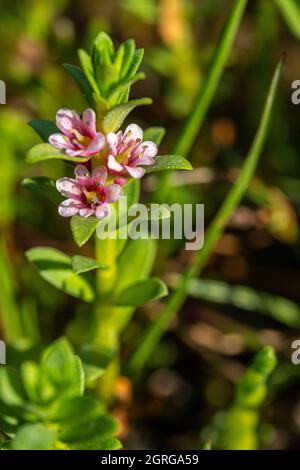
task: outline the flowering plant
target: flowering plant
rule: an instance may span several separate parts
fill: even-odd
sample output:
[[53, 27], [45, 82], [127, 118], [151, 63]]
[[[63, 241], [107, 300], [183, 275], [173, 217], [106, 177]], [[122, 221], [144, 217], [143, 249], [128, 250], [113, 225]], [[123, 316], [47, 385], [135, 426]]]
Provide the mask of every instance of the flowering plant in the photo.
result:
[[[191, 165], [184, 157], [188, 154], [215, 93], [246, 5], [247, 0], [236, 0], [214, 55], [209, 73], [193, 109], [175, 145], [174, 155], [159, 155], [159, 146], [165, 130], [155, 126], [144, 130], [134, 123], [124, 126], [124, 121], [137, 106], [151, 104], [149, 97], [129, 101], [130, 86], [144, 77], [138, 70], [143, 54], [131, 40], [124, 42], [116, 51], [110, 37], [102, 32], [95, 40], [90, 55], [83, 50], [79, 51], [81, 68], [70, 65], [64, 66], [75, 80], [87, 102], [87, 107], [79, 112], [64, 108], [57, 111], [55, 122], [36, 119], [29, 123], [44, 141], [29, 150], [26, 161], [31, 164], [48, 160], [61, 160], [69, 163], [70, 171], [54, 181], [46, 177], [27, 178], [22, 185], [55, 202], [59, 215], [68, 218], [74, 240], [79, 248], [94, 237], [94, 258], [89, 258], [76, 251], [72, 256], [51, 247], [32, 247], [25, 254], [45, 281], [65, 293], [92, 305], [84, 319], [79, 315], [72, 318], [66, 328], [66, 338], [60, 338], [47, 347], [39, 341], [23, 360], [16, 361], [18, 367], [4, 367], [0, 369], [0, 448], [7, 449], [116, 449], [122, 446], [116, 435], [118, 424], [108, 411], [115, 398], [117, 386], [122, 374], [137, 377], [161, 338], [169, 322], [179, 310], [217, 243], [232, 213], [243, 197], [256, 167], [265, 139], [282, 66], [280, 61], [273, 77], [260, 123], [252, 146], [237, 178], [208, 229], [203, 250], [198, 251], [173, 286], [174, 290], [157, 316], [141, 337], [129, 361], [121, 361], [120, 337], [137, 307], [167, 296], [169, 291], [163, 281], [151, 275], [157, 247], [156, 240], [147, 238], [129, 239], [120, 236], [125, 226], [121, 216], [121, 197], [126, 197], [129, 207], [139, 201], [141, 179], [149, 173], [165, 170], [191, 170]], [[265, 348], [258, 355], [238, 386], [235, 399], [219, 432], [219, 446], [225, 448], [258, 447], [254, 436], [257, 430], [258, 411], [266, 392], [265, 384], [276, 363], [273, 348]], [[164, 200], [170, 187], [170, 172], [166, 171], [156, 180], [160, 200]], [[108, 221], [117, 207], [120, 213], [111, 236], [103, 236]], [[13, 322], [6, 321], [9, 340], [24, 339]], [[244, 433], [237, 437], [237, 424], [244, 427]], [[126, 230], [132, 222], [127, 217]], [[245, 414], [249, 417], [245, 426]]]
[[[100, 401], [110, 403], [113, 399], [113, 388], [119, 373], [119, 342], [120, 334], [137, 306], [165, 296], [168, 292], [164, 283], [156, 278], [149, 278], [155, 255], [156, 245], [154, 240], [120, 240], [116, 237], [101, 238], [95, 235], [95, 260], [79, 255], [71, 257], [51, 247], [35, 247], [27, 251], [26, 255], [46, 281], [68, 294], [94, 304], [85, 332], [79, 332], [75, 319], [70, 337], [80, 357], [75, 356], [67, 340], [61, 339], [43, 353], [40, 366], [34, 363], [25, 364], [18, 379], [23, 392], [20, 397], [21, 416], [20, 421], [23, 425], [8, 446], [16, 449], [34, 445], [38, 448], [117, 448], [119, 443], [112, 435], [116, 429], [111, 418], [104, 412], [103, 404], [97, 412]], [[78, 51], [82, 69], [68, 65], [67, 69], [76, 80], [89, 105], [81, 114], [66, 108], [57, 110], [55, 123], [44, 120], [33, 120], [30, 124], [45, 142], [35, 146], [28, 152], [27, 161], [33, 163], [51, 159], [65, 160], [73, 165], [74, 177], [64, 176], [55, 182], [46, 178], [32, 178], [23, 183], [29, 187], [52, 194], [55, 201], [59, 192], [64, 198], [58, 206], [59, 216], [71, 218], [71, 227], [74, 239], [78, 246], [83, 246], [99, 228], [100, 221], [108, 218], [111, 210], [118, 202], [121, 195], [126, 196], [129, 204], [138, 203], [140, 186], [139, 181], [145, 173], [167, 169], [191, 169], [191, 165], [181, 156], [158, 156], [158, 146], [164, 133], [163, 128], [151, 128], [144, 131], [136, 124], [131, 124], [121, 131], [122, 122], [134, 108], [152, 102], [148, 98], [128, 101], [130, 86], [144, 75], [137, 72], [144, 51], [135, 49], [134, 40], [127, 41], [115, 51], [110, 38], [101, 32], [94, 42], [90, 56], [83, 50]], [[94, 413], [94, 427], [92, 432], [85, 434], [72, 428], [71, 421], [74, 417], [82, 423], [88, 418], [81, 415], [86, 407]], [[36, 402], [30, 415], [25, 412], [28, 397]], [[83, 394], [86, 385], [99, 400], [94, 401]], [[58, 377], [53, 377], [51, 368], [57, 358]], [[61, 421], [61, 410], [65, 405], [68, 410], [66, 420]], [[10, 400], [2, 396], [3, 404], [10, 409]], [[36, 384], [32, 385], [29, 378], [33, 372], [36, 376]], [[99, 433], [97, 422], [102, 422], [103, 431]], [[12, 377], [8, 374], [4, 380], [11, 381]], [[44, 416], [43, 420], [38, 419], [40, 411]], [[48, 421], [54, 423], [49, 430]], [[95, 269], [96, 277], [91, 275]], [[47, 412], [42, 411], [47, 405]]]

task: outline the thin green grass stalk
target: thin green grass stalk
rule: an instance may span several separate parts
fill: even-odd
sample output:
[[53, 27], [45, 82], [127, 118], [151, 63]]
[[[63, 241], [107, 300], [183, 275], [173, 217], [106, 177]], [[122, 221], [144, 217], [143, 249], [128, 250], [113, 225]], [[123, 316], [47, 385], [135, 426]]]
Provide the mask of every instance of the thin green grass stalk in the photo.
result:
[[[247, 0], [235, 0], [232, 10], [222, 32], [211, 63], [207, 76], [196, 100], [195, 105], [191, 114], [179, 135], [178, 139], [171, 153], [174, 155], [179, 155], [186, 157], [189, 153], [205, 118], [207, 112], [216, 92], [221, 77], [227, 62], [243, 16], [247, 4]], [[165, 172], [160, 179], [159, 189], [158, 194], [163, 201], [169, 189], [170, 172]]]
[[295, 37], [300, 41], [300, 9], [298, 5], [295, 0], [274, 0], [277, 6], [285, 20], [290, 30]]
[[14, 290], [13, 281], [11, 275], [11, 268], [7, 257], [6, 248], [5, 237], [2, 235], [0, 239], [0, 310], [5, 339], [10, 343], [19, 339], [23, 336], [23, 332], [21, 320], [15, 300], [14, 295]]
[[283, 64], [283, 60], [281, 60], [276, 69], [270, 87], [261, 119], [257, 132], [243, 167], [236, 182], [232, 187], [224, 202], [207, 231], [203, 248], [196, 255], [195, 259], [186, 270], [177, 289], [172, 295], [155, 322], [150, 326], [136, 351], [129, 362], [129, 369], [133, 374], [137, 374], [143, 367], [154, 350], [172, 318], [176, 315], [184, 302], [188, 292], [188, 286], [191, 279], [200, 275], [217, 242], [220, 238], [232, 214], [240, 202], [250, 182], [255, 170], [266, 139], [269, 124], [274, 101], [280, 78]]

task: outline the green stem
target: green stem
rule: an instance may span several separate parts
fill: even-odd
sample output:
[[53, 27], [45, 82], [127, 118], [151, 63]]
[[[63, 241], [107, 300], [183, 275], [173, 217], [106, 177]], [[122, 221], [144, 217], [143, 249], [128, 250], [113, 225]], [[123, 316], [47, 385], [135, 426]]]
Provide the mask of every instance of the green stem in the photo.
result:
[[181, 281], [177, 289], [171, 296], [165, 307], [159, 315], [157, 320], [150, 326], [137, 350], [133, 356], [129, 364], [129, 369], [135, 373], [141, 370], [158, 343], [171, 319], [175, 316], [183, 304], [187, 295], [189, 283], [193, 277], [200, 275], [217, 242], [220, 238], [233, 212], [240, 202], [251, 180], [258, 162], [266, 137], [274, 101], [282, 69], [283, 61], [280, 61], [275, 71], [270, 87], [258, 130], [243, 167], [236, 182], [232, 187], [229, 193], [207, 231], [203, 248], [197, 253], [195, 258], [182, 276]]
[[11, 267], [7, 256], [5, 238], [3, 234], [0, 237], [0, 283], [1, 287], [0, 292], [0, 307], [3, 326], [5, 338], [8, 342], [12, 342], [22, 337], [23, 334], [21, 321], [14, 296], [14, 292], [13, 279], [11, 273]]
[[97, 271], [96, 285], [97, 287], [97, 297], [94, 308], [94, 320], [92, 324], [92, 333], [91, 342], [94, 348], [106, 357], [115, 356], [108, 366], [104, 374], [100, 379], [98, 385], [98, 391], [100, 395], [105, 401], [110, 402], [112, 395], [112, 390], [114, 383], [119, 371], [119, 337], [117, 327], [117, 321], [116, 317], [117, 311], [111, 303], [112, 294], [115, 284], [117, 271], [116, 266], [117, 249], [116, 244], [116, 240], [108, 238], [102, 241], [96, 236], [95, 243], [96, 259], [107, 266], [107, 269]]
[[117, 272], [116, 265], [117, 249], [117, 245], [116, 240], [109, 238], [102, 240], [96, 236], [95, 243], [95, 247], [96, 259], [103, 264], [107, 266], [107, 269], [99, 269], [97, 272], [97, 291], [99, 297], [103, 298], [108, 298], [113, 289], [115, 283]]

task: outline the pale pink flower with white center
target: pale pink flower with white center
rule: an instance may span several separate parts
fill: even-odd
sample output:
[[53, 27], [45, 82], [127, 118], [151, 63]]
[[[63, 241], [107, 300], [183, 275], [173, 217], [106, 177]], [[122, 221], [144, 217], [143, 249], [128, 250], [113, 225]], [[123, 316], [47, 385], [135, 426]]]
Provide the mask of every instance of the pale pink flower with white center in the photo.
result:
[[134, 178], [141, 178], [145, 172], [143, 166], [152, 165], [156, 162], [154, 158], [157, 154], [158, 149], [155, 143], [151, 141], [143, 141], [143, 131], [137, 124], [131, 124], [126, 128], [125, 132], [119, 131], [117, 133], [109, 132], [106, 137], [109, 153], [107, 157], [107, 167], [110, 173], [117, 176], [115, 182], [119, 184], [124, 184], [125, 180], [122, 177], [130, 176]]
[[75, 169], [75, 179], [66, 177], [59, 179], [56, 183], [57, 190], [64, 196], [68, 198], [60, 204], [58, 211], [61, 216], [66, 217], [70, 217], [75, 215], [79, 215], [86, 218], [93, 215], [100, 219], [106, 217], [109, 213], [109, 204], [117, 201], [123, 193], [122, 188], [117, 184], [111, 184], [105, 185], [107, 177], [107, 169], [103, 166], [98, 167], [93, 171], [91, 175], [84, 165], [77, 165]]
[[55, 147], [65, 151], [66, 155], [71, 156], [91, 157], [101, 151], [105, 145], [105, 139], [104, 135], [96, 130], [96, 117], [95, 112], [91, 109], [85, 110], [81, 119], [76, 112], [66, 108], [60, 108], [56, 115], [56, 124], [62, 133], [58, 133], [54, 134], [49, 137], [49, 143]]

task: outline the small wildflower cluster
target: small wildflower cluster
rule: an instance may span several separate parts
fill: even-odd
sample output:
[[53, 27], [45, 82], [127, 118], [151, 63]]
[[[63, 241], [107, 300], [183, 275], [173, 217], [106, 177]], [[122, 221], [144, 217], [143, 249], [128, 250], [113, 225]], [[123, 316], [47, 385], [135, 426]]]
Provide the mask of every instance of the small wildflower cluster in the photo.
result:
[[[65, 64], [67, 70], [75, 80], [88, 104], [81, 115], [70, 109], [62, 108], [57, 111], [55, 123], [45, 119], [34, 119], [29, 123], [42, 140], [28, 151], [26, 159], [29, 164], [61, 160], [73, 165], [74, 175], [66, 175], [55, 182], [46, 176], [24, 178], [23, 185], [57, 204], [57, 189], [64, 198], [57, 210], [61, 216], [70, 218], [70, 228], [75, 244], [81, 248], [94, 236], [94, 258], [85, 257], [80, 253], [72, 256], [50, 246], [36, 246], [26, 251], [27, 260], [39, 271], [42, 278], [56, 289], [92, 305], [83, 322], [78, 323], [76, 313], [66, 327], [71, 339], [76, 345], [77, 356], [66, 338], [59, 339], [44, 350], [38, 362], [29, 361], [25, 350], [24, 362], [18, 370], [0, 370], [0, 409], [5, 409], [5, 419], [0, 418], [0, 449], [25, 449], [115, 450], [122, 446], [115, 435], [119, 428], [118, 424], [106, 410], [106, 405], [113, 402], [118, 370], [114, 365], [117, 358], [121, 358], [121, 334], [137, 307], [164, 297], [169, 293], [167, 287], [161, 279], [150, 276], [156, 254], [156, 241], [148, 237], [131, 237], [131, 228], [138, 224], [140, 217], [133, 219], [129, 209], [138, 205], [140, 194], [139, 180], [145, 173], [175, 170], [191, 170], [191, 164], [179, 155], [158, 155], [158, 147], [166, 131], [160, 126], [149, 127], [144, 131], [135, 123], [122, 127], [125, 120], [136, 107], [151, 104], [151, 98], [129, 99], [131, 86], [145, 76], [138, 69], [143, 57], [143, 49], [136, 49], [134, 40], [129, 39], [116, 48], [108, 35], [101, 31], [93, 42], [90, 54], [81, 48], [78, 53], [81, 67]], [[146, 208], [146, 222], [167, 216], [167, 210], [154, 214]], [[119, 200], [123, 193], [128, 199], [124, 205]], [[119, 206], [114, 212], [112, 204], [119, 202]]]
[[[66, 155], [74, 157], [84, 157], [87, 166], [93, 168], [91, 175], [85, 165], [77, 165], [75, 169], [75, 179], [62, 178], [57, 181], [57, 188], [60, 193], [67, 198], [59, 207], [60, 216], [70, 217], [78, 214], [83, 217], [89, 217], [93, 215], [100, 219], [106, 217], [109, 212], [109, 204], [117, 201], [122, 193], [122, 187], [130, 177], [138, 179], [144, 175], [145, 171], [144, 166], [155, 164], [154, 158], [157, 154], [157, 145], [151, 141], [143, 141], [143, 131], [138, 125], [132, 124], [127, 127], [124, 133], [120, 130], [116, 133], [110, 131], [107, 135], [97, 131], [96, 113], [91, 108], [84, 111], [81, 118], [76, 112], [62, 107], [56, 114], [56, 124], [61, 132], [50, 135], [49, 143], [56, 148], [63, 151]], [[94, 161], [98, 162], [97, 166], [93, 165]]]
[[[143, 72], [137, 72], [143, 56], [143, 49], [136, 49], [133, 39], [126, 41], [116, 48], [108, 35], [102, 32], [94, 40], [90, 56], [84, 49], [79, 49], [79, 58], [82, 69], [66, 63], [66, 68], [75, 80], [88, 104], [86, 109], [80, 114], [68, 108], [62, 108], [57, 111], [55, 123], [40, 119], [35, 119], [30, 123], [45, 143], [35, 145], [28, 151], [27, 160], [30, 164], [51, 159], [65, 160], [75, 165], [75, 178], [63, 177], [56, 182], [56, 189], [66, 198], [59, 207], [59, 214], [64, 217], [80, 216], [71, 220], [90, 236], [89, 227], [96, 225], [86, 219], [93, 216], [101, 220], [108, 215], [110, 204], [116, 203], [126, 189], [125, 187], [130, 180], [137, 180], [143, 177], [145, 173], [167, 170], [191, 170], [191, 165], [183, 157], [176, 155], [158, 155], [158, 147], [165, 131], [160, 127], [150, 127], [145, 132], [134, 122], [121, 131], [123, 123], [130, 113], [138, 106], [151, 104], [151, 99], [145, 97], [129, 101], [130, 87], [144, 76]], [[42, 181], [35, 181], [35, 187], [41, 187]]]

